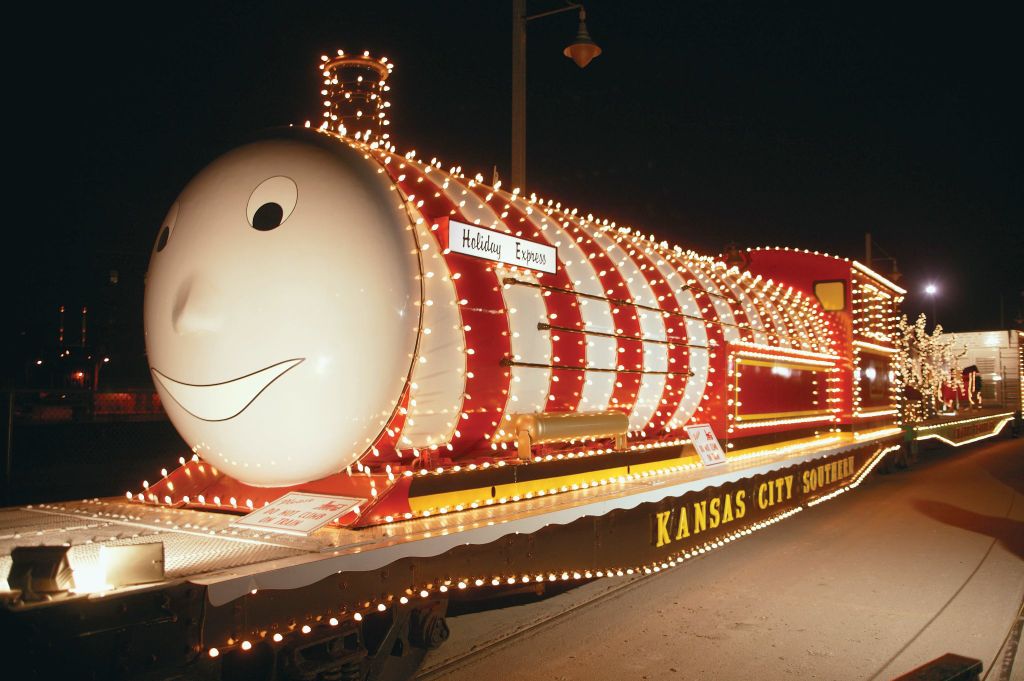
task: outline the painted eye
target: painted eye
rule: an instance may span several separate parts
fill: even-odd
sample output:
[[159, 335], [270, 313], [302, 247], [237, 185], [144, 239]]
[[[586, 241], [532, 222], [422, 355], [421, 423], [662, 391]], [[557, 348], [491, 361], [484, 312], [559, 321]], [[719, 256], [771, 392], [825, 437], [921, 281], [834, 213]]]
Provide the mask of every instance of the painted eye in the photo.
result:
[[282, 176], [275, 176], [265, 180], [258, 185], [249, 197], [247, 208], [247, 218], [250, 225], [255, 229], [261, 231], [269, 231], [275, 229], [288, 219], [295, 207], [297, 199], [297, 186], [292, 179]]
[[171, 207], [163, 222], [163, 225], [158, 234], [155, 248], [156, 252], [160, 252], [164, 250], [173, 231], [177, 218], [179, 207], [179, 203], [175, 202]]

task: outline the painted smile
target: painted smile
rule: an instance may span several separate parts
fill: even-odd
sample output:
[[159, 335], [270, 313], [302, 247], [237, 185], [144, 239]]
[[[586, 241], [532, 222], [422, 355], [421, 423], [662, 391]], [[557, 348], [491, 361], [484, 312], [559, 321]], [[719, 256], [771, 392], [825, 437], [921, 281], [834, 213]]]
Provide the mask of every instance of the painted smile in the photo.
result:
[[212, 384], [189, 384], [173, 380], [155, 369], [151, 369], [155, 379], [184, 410], [193, 416], [204, 421], [224, 421], [235, 417], [243, 411], [271, 384], [291, 369], [303, 362], [305, 358], [298, 358], [283, 361], [239, 378]]

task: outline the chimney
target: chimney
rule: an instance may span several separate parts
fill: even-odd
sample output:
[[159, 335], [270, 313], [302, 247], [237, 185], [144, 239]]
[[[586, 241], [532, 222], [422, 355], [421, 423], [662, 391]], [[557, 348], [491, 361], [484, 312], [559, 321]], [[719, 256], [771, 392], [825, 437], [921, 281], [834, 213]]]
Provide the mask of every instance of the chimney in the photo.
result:
[[322, 79], [321, 96], [323, 108], [319, 129], [329, 131], [365, 142], [376, 141], [387, 144], [391, 135], [385, 130], [390, 125], [386, 112], [390, 105], [385, 96], [391, 88], [385, 84], [394, 66], [386, 57], [377, 59], [364, 52], [360, 55], [347, 55], [341, 50], [334, 56], [322, 55], [318, 66]]

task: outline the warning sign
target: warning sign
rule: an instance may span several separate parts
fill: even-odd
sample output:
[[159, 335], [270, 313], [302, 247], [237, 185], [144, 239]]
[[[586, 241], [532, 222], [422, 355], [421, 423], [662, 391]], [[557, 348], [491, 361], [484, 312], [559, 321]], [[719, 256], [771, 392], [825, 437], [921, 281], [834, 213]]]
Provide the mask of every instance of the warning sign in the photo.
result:
[[699, 424], [694, 426], [686, 426], [685, 429], [695, 449], [704, 465], [709, 466], [726, 463], [725, 454], [710, 425], [706, 424]]
[[232, 527], [276, 532], [304, 536], [308, 535], [335, 519], [356, 508], [365, 501], [364, 499], [296, 492], [290, 492], [268, 505], [260, 508], [232, 523]]

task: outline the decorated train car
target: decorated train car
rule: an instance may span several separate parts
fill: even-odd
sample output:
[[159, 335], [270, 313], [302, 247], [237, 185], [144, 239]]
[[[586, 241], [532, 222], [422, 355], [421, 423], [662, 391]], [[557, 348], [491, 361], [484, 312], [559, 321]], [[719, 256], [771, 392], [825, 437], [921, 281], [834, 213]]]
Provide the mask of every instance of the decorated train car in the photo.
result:
[[935, 339], [935, 345], [943, 347], [948, 363], [942, 363], [945, 376], [935, 401], [938, 406], [937, 412], [933, 417], [905, 424], [913, 440], [910, 451], [915, 454], [919, 444], [927, 441], [957, 447], [999, 435], [1006, 428], [1016, 437], [1022, 432], [1022, 406], [1021, 386], [1024, 373], [1024, 350], [1021, 339], [1024, 333], [1013, 330], [943, 334]]
[[[275, 678], [404, 678], [427, 649], [445, 640], [444, 604], [469, 589], [500, 589], [667, 570], [853, 489], [901, 443], [892, 333], [903, 289], [859, 263], [809, 251], [754, 249], [739, 268], [578, 209], [395, 150], [387, 125], [388, 61], [340, 53], [322, 58], [322, 121], [269, 133], [213, 161], [183, 189], [157, 232], [145, 289], [145, 332], [152, 379], [187, 448], [176, 467], [118, 498], [42, 505], [0, 518], [7, 527], [47, 523], [47, 547], [20, 545], [6, 557], [10, 590], [0, 613], [23, 649], [52, 665], [83, 658], [99, 660], [98, 677], [134, 676], [188, 668], [213, 676], [248, 679], [252, 665], [274, 669]], [[59, 643], [68, 653], [58, 659], [44, 653]]]
[[[871, 425], [893, 421], [894, 410], [853, 410], [854, 352], [842, 313], [828, 315], [813, 298], [779, 281], [727, 269], [715, 261], [534, 197], [521, 197], [424, 163], [315, 132], [289, 131], [279, 137], [254, 143], [217, 161], [186, 188], [172, 210], [153, 255], [146, 294], [146, 334], [155, 383], [173, 421], [191, 447], [196, 459], [135, 497], [157, 503], [236, 509], [260, 505], [293, 488], [370, 496], [347, 520], [356, 524], [406, 516], [415, 509], [401, 498], [415, 495], [419, 476], [509, 465], [542, 468], [551, 461], [684, 443], [686, 426], [706, 422], [729, 451], [829, 434], [868, 414]], [[259, 217], [272, 204], [283, 217], [273, 228], [261, 227]], [[870, 351], [887, 353], [878, 332]], [[601, 458], [580, 468], [607, 466]], [[531, 491], [544, 489], [543, 475]]]
[[[589, 476], [620, 467], [620, 460], [604, 457], [566, 468], [561, 462], [617, 452], [659, 450], [687, 443], [686, 427], [706, 423], [728, 451], [895, 427], [898, 386], [889, 365], [892, 326], [904, 290], [856, 262], [791, 250], [752, 250], [751, 267], [741, 270], [560, 203], [500, 188], [409, 153], [400, 156], [387, 140], [385, 88], [391, 64], [366, 57], [340, 55], [323, 62], [325, 117], [320, 129], [288, 129], [227, 154], [198, 175], [175, 202], [157, 236], [146, 288], [146, 336], [154, 383], [193, 455], [171, 476], [130, 495], [141, 502], [245, 512], [295, 489], [339, 494], [362, 500], [339, 523], [362, 526], [541, 492], [568, 472]], [[347, 138], [337, 134], [360, 122], [350, 109], [369, 104], [378, 124]], [[644, 465], [662, 465], [667, 459], [645, 454]], [[793, 282], [794, 271], [816, 279]]]

